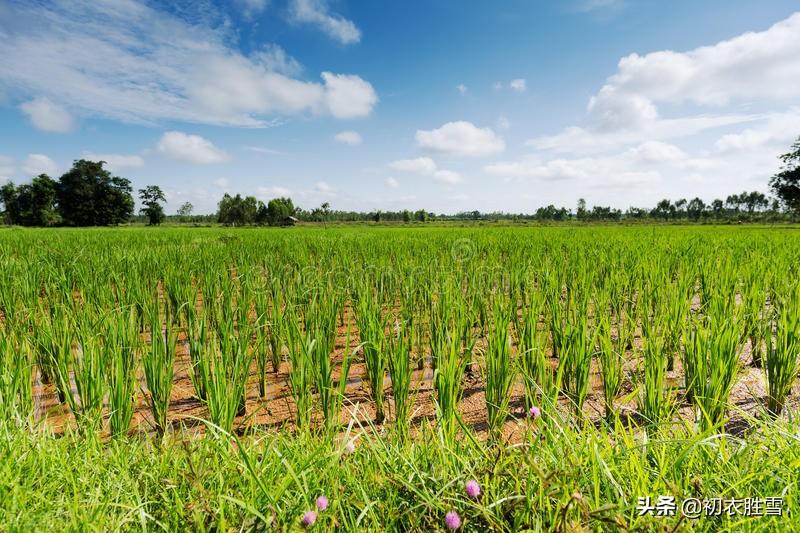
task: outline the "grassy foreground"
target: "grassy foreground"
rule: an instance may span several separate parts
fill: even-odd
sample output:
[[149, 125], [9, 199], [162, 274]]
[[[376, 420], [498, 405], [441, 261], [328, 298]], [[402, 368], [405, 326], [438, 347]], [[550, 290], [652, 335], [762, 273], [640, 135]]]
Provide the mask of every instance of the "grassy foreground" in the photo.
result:
[[[3, 530], [251, 530], [286, 531], [303, 529], [302, 518], [321, 494], [330, 501], [310, 529], [358, 531], [444, 530], [446, 512], [457, 511], [462, 521], [461, 530], [606, 530], [789, 531], [798, 528], [796, 490], [800, 472], [800, 436], [796, 423], [750, 421], [756, 426], [746, 441], [729, 436], [698, 433], [674, 426], [649, 437], [621, 427], [578, 427], [546, 415], [530, 424], [525, 442], [513, 446], [482, 443], [466, 438], [449, 447], [431, 428], [413, 443], [401, 444], [385, 435], [374, 437], [371, 429], [337, 436], [259, 432], [239, 439], [211, 431], [203, 438], [168, 435], [163, 443], [137, 438], [104, 442], [71, 434], [57, 439], [43, 431], [22, 431], [4, 426], [0, 431], [0, 520]], [[707, 498], [784, 497], [783, 517], [724, 516], [689, 520], [676, 517], [638, 516], [637, 497], [646, 495]], [[466, 494], [465, 483], [474, 478], [482, 493], [475, 499]]]

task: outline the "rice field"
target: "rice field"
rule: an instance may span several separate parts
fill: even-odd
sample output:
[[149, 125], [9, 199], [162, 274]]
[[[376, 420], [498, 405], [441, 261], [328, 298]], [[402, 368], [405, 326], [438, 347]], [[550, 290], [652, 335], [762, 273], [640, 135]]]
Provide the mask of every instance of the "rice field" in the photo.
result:
[[[160, 228], [0, 231], [0, 457], [0, 530], [414, 530], [770, 531], [797, 528], [800, 433], [795, 415], [800, 391], [800, 231], [792, 227], [589, 227], [441, 227], [434, 226], [264, 229]], [[737, 507], [691, 514], [681, 502], [781, 498], [780, 514]], [[675, 497], [677, 508], [645, 512], [643, 498]]]

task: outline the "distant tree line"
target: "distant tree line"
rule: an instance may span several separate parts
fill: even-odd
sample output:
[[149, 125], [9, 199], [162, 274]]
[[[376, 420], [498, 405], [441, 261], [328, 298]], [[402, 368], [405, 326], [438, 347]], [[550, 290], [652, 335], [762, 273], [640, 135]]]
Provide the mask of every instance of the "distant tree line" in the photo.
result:
[[141, 221], [155, 226], [165, 221], [184, 223], [218, 223], [229, 226], [262, 225], [278, 226], [292, 224], [296, 221], [311, 222], [382, 222], [423, 223], [432, 220], [447, 220], [616, 221], [729, 221], [742, 222], [792, 220], [800, 214], [800, 137], [789, 152], [781, 156], [782, 168], [770, 180], [771, 198], [758, 191], [730, 195], [707, 204], [699, 197], [674, 201], [663, 199], [652, 208], [631, 207], [624, 211], [606, 206], [587, 207], [586, 201], [580, 198], [575, 210], [551, 205], [539, 208], [533, 213], [518, 213], [467, 211], [449, 215], [431, 213], [425, 210], [374, 211], [366, 212], [333, 210], [328, 202], [310, 210], [295, 206], [291, 198], [274, 198], [265, 203], [252, 196], [224, 194], [214, 215], [193, 215], [194, 206], [188, 202], [182, 204], [175, 215], [167, 216], [163, 208], [166, 196], [159, 186], [151, 185], [137, 191], [142, 205], [138, 217], [134, 216], [134, 200], [130, 181], [112, 174], [104, 168], [104, 161], [76, 160], [71, 169], [56, 180], [43, 173], [21, 186], [10, 182], [0, 187], [0, 216], [5, 224], [27, 226], [105, 226]]

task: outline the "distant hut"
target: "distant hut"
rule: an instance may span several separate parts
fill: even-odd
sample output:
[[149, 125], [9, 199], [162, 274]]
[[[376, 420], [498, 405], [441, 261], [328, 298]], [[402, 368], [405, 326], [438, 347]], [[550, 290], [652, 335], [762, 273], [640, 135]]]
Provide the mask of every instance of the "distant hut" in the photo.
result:
[[296, 217], [292, 216], [288, 216], [283, 219], [283, 226], [293, 226], [299, 221]]

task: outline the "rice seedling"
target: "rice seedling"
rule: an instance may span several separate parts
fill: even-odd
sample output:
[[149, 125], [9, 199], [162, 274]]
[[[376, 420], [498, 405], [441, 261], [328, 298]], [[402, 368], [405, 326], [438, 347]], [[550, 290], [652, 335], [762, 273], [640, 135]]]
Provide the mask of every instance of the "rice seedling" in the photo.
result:
[[296, 415], [296, 424], [298, 429], [305, 430], [310, 428], [313, 404], [314, 368], [314, 352], [316, 340], [307, 332], [302, 332], [296, 319], [289, 319], [289, 324], [286, 336], [291, 367], [288, 378], [289, 386], [295, 405]]
[[392, 384], [392, 396], [394, 401], [395, 429], [400, 439], [404, 440], [408, 437], [410, 408], [409, 396], [411, 385], [411, 348], [413, 344], [413, 329], [404, 327], [402, 323], [398, 323], [387, 339], [387, 352], [389, 376]]
[[[87, 312], [75, 329], [77, 342], [75, 347], [68, 345], [72, 353], [71, 368], [75, 386], [74, 391], [71, 386], [67, 395], [67, 401], [81, 430], [87, 433], [95, 433], [102, 427], [103, 409], [107, 391], [105, 350], [102, 339], [96, 330], [101, 323], [98, 317]], [[64, 383], [65, 390], [69, 384]], [[65, 345], [62, 349], [68, 349]]]
[[515, 378], [515, 365], [511, 357], [511, 342], [509, 333], [510, 317], [509, 306], [495, 302], [493, 317], [493, 326], [491, 330], [485, 355], [485, 398], [489, 431], [495, 437], [499, 436], [499, 432], [508, 416], [511, 388]]
[[776, 417], [783, 411], [786, 399], [793, 385], [800, 370], [800, 287], [796, 286], [788, 291], [786, 297], [780, 297], [773, 293], [771, 300], [775, 306], [772, 318], [767, 322], [764, 335], [766, 342], [764, 365], [767, 384], [767, 411], [771, 416]]
[[108, 363], [108, 386], [109, 420], [112, 437], [120, 437], [126, 434], [129, 430], [135, 406], [137, 384], [137, 354], [140, 344], [137, 328], [137, 317], [133, 308], [121, 311], [120, 316], [113, 316], [106, 325], [105, 359]]
[[12, 424], [18, 426], [26, 426], [32, 421], [33, 409], [32, 376], [33, 363], [29, 347], [22, 341], [16, 341], [9, 336], [7, 331], [0, 330], [0, 424]]
[[615, 342], [612, 336], [610, 320], [607, 315], [603, 314], [598, 319], [597, 336], [599, 361], [601, 374], [606, 418], [611, 419], [614, 414], [614, 403], [621, 390], [623, 379], [623, 353], [620, 349], [622, 342]]
[[385, 349], [385, 333], [386, 319], [382, 316], [381, 305], [368, 296], [367, 292], [360, 292], [356, 307], [356, 318], [361, 339], [366, 371], [365, 377], [370, 389], [371, 398], [374, 403], [376, 412], [375, 423], [382, 423], [384, 419], [384, 382], [387, 364], [387, 357]]
[[666, 375], [667, 359], [664, 352], [664, 339], [657, 335], [651, 335], [643, 339], [643, 374], [642, 391], [639, 397], [639, 409], [645, 420], [648, 429], [655, 427], [669, 417], [674, 406], [674, 402], [666, 387]]
[[541, 400], [545, 398], [555, 401], [560, 389], [560, 384], [555, 371], [555, 367], [550, 364], [547, 355], [548, 331], [539, 329], [540, 309], [542, 302], [538, 299], [532, 299], [523, 311], [524, 317], [519, 326], [518, 335], [518, 359], [525, 391], [525, 400], [526, 410], [542, 404]]
[[460, 339], [452, 336], [448, 336], [439, 357], [433, 378], [436, 395], [436, 411], [441, 433], [444, 441], [452, 445], [458, 426], [458, 406], [463, 394], [463, 376], [466, 366], [463, 356]]
[[168, 414], [171, 395], [174, 379], [174, 367], [177, 339], [170, 308], [166, 309], [166, 318], [165, 323], [163, 327], [157, 305], [149, 308], [150, 338], [150, 346], [143, 349], [142, 356], [142, 364], [146, 386], [146, 395], [153, 420], [153, 424], [157, 435], [164, 436], [168, 428]]

